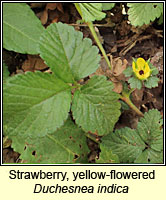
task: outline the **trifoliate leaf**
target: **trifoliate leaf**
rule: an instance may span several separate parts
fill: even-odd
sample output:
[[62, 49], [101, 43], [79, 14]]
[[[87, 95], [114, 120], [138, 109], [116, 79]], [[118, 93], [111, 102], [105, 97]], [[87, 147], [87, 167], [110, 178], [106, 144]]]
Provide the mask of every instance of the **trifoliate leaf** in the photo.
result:
[[3, 82], [4, 84], [9, 77], [9, 74], [11, 73], [9, 73], [7, 65], [3, 62]]
[[127, 67], [123, 72], [123, 74], [126, 76], [124, 77], [129, 77], [133, 74], [133, 70], [132, 67]]
[[111, 10], [115, 5], [115, 3], [102, 3], [102, 10]]
[[144, 82], [145, 87], [149, 88], [153, 88], [158, 86], [159, 78], [156, 77], [156, 76], [152, 76], [150, 77], [146, 80]]
[[42, 36], [40, 40], [40, 55], [55, 74], [58, 77], [68, 83], [73, 83], [75, 78], [76, 81], [81, 79], [87, 76], [96, 71], [99, 66], [100, 57], [98, 54], [98, 49], [96, 46], [92, 46], [92, 41], [87, 38], [83, 39], [83, 34], [80, 32], [74, 30], [74, 28], [66, 24], [59, 23], [55, 23], [50, 25]]
[[34, 13], [28, 5], [24, 3], [3, 3], [3, 47], [9, 50], [15, 51], [20, 53], [29, 54], [37, 54], [39, 53], [37, 47], [38, 41], [40, 36], [44, 30], [44, 28], [41, 23], [39, 19], [36, 17]]
[[143, 118], [141, 118], [136, 130], [125, 127], [115, 131], [102, 138], [102, 145], [108, 146], [110, 150], [113, 154], [117, 154], [121, 163], [161, 163], [163, 158], [163, 133], [161, 128], [162, 124], [160, 112], [156, 110], [153, 109], [146, 113], [145, 114]]
[[39, 72], [31, 73], [33, 72], [27, 72], [26, 74], [16, 75], [10, 78], [4, 86], [3, 101], [3, 108], [5, 133], [10, 136], [11, 135], [17, 135], [33, 137], [40, 137], [53, 132], [58, 128], [63, 125], [64, 121], [67, 119], [71, 101], [71, 89], [67, 84], [51, 75], [51, 74]]
[[127, 6], [130, 7], [128, 11], [129, 19], [132, 25], [137, 26], [142, 26], [144, 24], [149, 24], [151, 20], [152, 21], [153, 21], [157, 18], [159, 18], [163, 11], [163, 3], [127, 3]]
[[47, 164], [62, 163], [70, 163], [77, 162], [78, 159], [81, 160], [86, 158], [89, 151], [88, 148], [86, 141], [86, 137], [83, 131], [74, 124], [71, 120], [72, 119], [68, 119], [62, 127], [58, 130], [52, 134], [47, 134], [43, 137], [37, 138], [26, 138], [16, 136], [12, 136], [12, 146], [17, 153], [18, 151], [21, 155], [20, 158], [28, 163], [43, 163]]
[[106, 14], [100, 11], [102, 11], [102, 3], [75, 3], [76, 8], [77, 8], [80, 13], [81, 17], [82, 17], [83, 21], [87, 22], [91, 22], [97, 20], [103, 20], [101, 19], [105, 18]]
[[142, 81], [138, 79], [134, 76], [135, 77], [131, 77], [128, 81], [129, 84], [130, 82], [130, 87], [133, 88], [138, 88], [140, 90], [142, 87]]
[[101, 152], [99, 158], [100, 159], [96, 159], [96, 163], [119, 163], [119, 159], [117, 155], [112, 153], [108, 147], [101, 144], [100, 146]]
[[85, 85], [79, 90], [75, 92], [72, 104], [72, 110], [74, 118], [79, 126], [81, 126], [84, 131], [90, 131], [93, 133], [97, 133], [100, 135], [108, 134], [110, 132], [109, 131], [113, 130], [114, 126], [118, 119], [120, 115], [120, 103], [118, 102], [119, 96], [118, 94], [112, 91], [113, 87], [113, 86], [112, 82], [106, 80], [106, 77], [102, 76], [93, 76], [86, 85]]

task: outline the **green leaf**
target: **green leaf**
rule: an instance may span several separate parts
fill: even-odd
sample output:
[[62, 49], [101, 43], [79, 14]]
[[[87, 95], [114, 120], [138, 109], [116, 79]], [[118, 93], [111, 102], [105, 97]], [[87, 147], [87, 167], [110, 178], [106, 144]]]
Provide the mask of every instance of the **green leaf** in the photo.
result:
[[158, 86], [159, 78], [156, 77], [156, 76], [152, 76], [150, 77], [146, 80], [145, 81], [144, 83], [145, 87], [149, 88], [153, 88]]
[[102, 10], [111, 10], [115, 5], [115, 3], [102, 3]]
[[107, 135], [102, 138], [102, 144], [108, 147], [109, 147], [109, 151], [112, 151], [113, 154], [117, 154], [121, 163], [133, 163], [137, 156], [142, 153], [142, 152], [145, 148], [145, 144], [144, 143], [141, 139], [139, 135], [133, 130], [127, 127], [120, 129]]
[[146, 150], [140, 154], [140, 156], [133, 162], [135, 163], [139, 163], [150, 164], [159, 163], [163, 163], [163, 152], [158, 152], [151, 149], [147, 150]]
[[117, 155], [112, 153], [108, 147], [101, 144], [100, 146], [101, 152], [99, 158], [100, 159], [96, 159], [96, 163], [119, 163], [119, 159]]
[[71, 89], [67, 84], [51, 75], [51, 74], [39, 72], [31, 73], [33, 72], [28, 72], [25, 74], [12, 76], [9, 81], [4, 85], [3, 102], [3, 108], [5, 133], [8, 135], [16, 135], [34, 137], [41, 137], [49, 133], [56, 131], [56, 129], [63, 125], [64, 121], [67, 119], [71, 101]]
[[62, 127], [58, 130], [52, 134], [47, 134], [43, 137], [37, 138], [25, 138], [16, 136], [12, 136], [12, 146], [15, 151], [20, 153], [21, 154], [20, 158], [28, 163], [42, 163], [46, 164], [63, 163], [73, 163], [78, 161], [76, 160], [82, 160], [86, 158], [89, 151], [86, 140], [86, 137], [83, 131], [74, 124], [71, 120], [72, 119], [68, 119]]
[[105, 76], [93, 76], [86, 85], [85, 85], [79, 90], [75, 92], [72, 104], [72, 110], [74, 118], [75, 119], [77, 124], [82, 127], [82, 128], [85, 132], [90, 131], [93, 133], [97, 133], [96, 132], [100, 135], [108, 134], [110, 132], [109, 131], [113, 130], [115, 123], [117, 122], [120, 115], [120, 103], [118, 102], [119, 96], [118, 94], [112, 91], [113, 87], [113, 86], [112, 82], [108, 81], [107, 81]]
[[152, 64], [151, 62], [148, 62], [148, 64], [151, 70], [151, 75], [157, 75], [159, 72], [157, 68], [153, 65]]
[[123, 74], [126, 76], [124, 77], [129, 77], [133, 74], [133, 70], [132, 67], [127, 67], [123, 72]]
[[158, 25], [164, 24], [163, 23], [164, 19], [163, 21], [164, 16], [163, 18], [163, 13], [162, 13], [158, 21]]
[[151, 74], [155, 76], [156, 75], [160, 72], [158, 70], [155, 66], [153, 69], [152, 67], [152, 73]]
[[124, 110], [129, 110], [130, 108], [127, 103], [123, 102], [125, 101], [120, 100], [119, 102], [121, 103], [121, 108], [122, 112]]
[[130, 82], [130, 87], [133, 88], [138, 88], [140, 90], [142, 87], [142, 81], [138, 79], [135, 77], [131, 77], [128, 81], [129, 84]]
[[154, 75], [154, 76], [158, 74], [159, 72], [157, 68], [155, 67], [153, 68], [152, 69], [152, 75]]
[[3, 62], [3, 82], [4, 84], [9, 77], [9, 74], [11, 73], [9, 73], [7, 65]]
[[75, 78], [76, 81], [81, 79], [95, 72], [99, 65], [100, 57], [98, 54], [98, 49], [96, 46], [92, 46], [92, 41], [87, 38], [83, 39], [83, 34], [80, 32], [74, 30], [74, 28], [66, 24], [58, 23], [54, 23], [49, 26], [46, 30], [42, 36], [40, 40], [40, 52], [41, 56], [54, 73], [58, 77], [68, 83], [73, 83]]
[[41, 23], [39, 19], [36, 17], [34, 13], [28, 5], [24, 3], [3, 3], [3, 46], [8, 50], [16, 51], [17, 52], [27, 54], [38, 54], [37, 43], [38, 45], [39, 38], [41, 34], [44, 30], [44, 28]]
[[152, 21], [153, 21], [157, 18], [159, 18], [163, 11], [163, 3], [127, 3], [127, 6], [130, 7], [128, 11], [129, 19], [130, 20], [132, 25], [137, 26], [142, 26], [144, 24], [149, 24], [151, 20]]
[[101, 19], [105, 18], [106, 14], [100, 11], [102, 11], [102, 3], [75, 3], [76, 8], [80, 10], [81, 14], [80, 12], [82, 19], [86, 22], [91, 22], [97, 20], [103, 20]]
[[104, 145], [110, 149], [107, 151], [112, 151], [113, 154], [117, 154], [121, 163], [160, 163], [164, 161], [162, 161], [163, 155], [163, 135], [161, 127], [162, 126], [162, 122], [160, 112], [156, 110], [152, 109], [153, 110], [149, 110], [149, 112], [145, 113], [144, 117], [139, 120], [137, 128], [138, 129], [134, 130], [126, 127], [115, 131], [102, 138], [102, 145]]
[[145, 113], [143, 118], [140, 119], [140, 122], [138, 122], [137, 131], [138, 135], [139, 134], [143, 141], [147, 143], [153, 150], [160, 151], [163, 149], [162, 143], [163, 141], [162, 137], [163, 137], [162, 133], [160, 127], [161, 129], [162, 124], [160, 112], [156, 110], [152, 109], [154, 110], [149, 110], [149, 112]]

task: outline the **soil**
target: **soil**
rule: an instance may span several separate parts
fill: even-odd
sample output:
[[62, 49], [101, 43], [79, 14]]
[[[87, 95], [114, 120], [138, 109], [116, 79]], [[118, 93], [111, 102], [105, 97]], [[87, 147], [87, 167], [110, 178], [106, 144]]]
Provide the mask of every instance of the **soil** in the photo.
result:
[[[157, 20], [149, 25], [144, 25], [141, 27], [133, 27], [128, 22], [127, 15], [122, 15], [122, 8], [120, 3], [118, 3], [111, 11], [107, 11], [107, 16], [104, 20], [93, 23], [96, 24], [96, 30], [103, 45], [106, 51], [106, 53], [112, 55], [112, 61], [122, 63], [122, 66], [131, 66], [133, 57], [136, 58], [141, 57], [146, 60], [150, 58], [153, 65], [157, 67], [159, 71], [158, 76], [160, 80], [158, 87], [151, 89], [143, 88], [140, 90], [135, 90], [132, 95], [132, 101], [142, 112], [146, 112], [150, 109], [154, 108], [159, 110], [163, 116], [163, 29], [164, 31], [163, 25], [158, 25]], [[76, 22], [80, 17], [73, 4], [69, 3], [28, 3], [36, 14], [41, 20], [43, 25], [46, 27], [51, 23], [60, 21], [74, 26], [76, 30], [82, 31], [83, 35], [92, 39], [93, 43], [96, 44], [90, 32], [90, 31], [86, 25], [77, 25]], [[39, 70], [43, 71], [48, 70], [48, 67], [44, 65], [40, 68], [42, 62], [39, 56], [24, 55], [3, 49], [3, 60], [7, 65], [11, 76], [18, 73], [23, 73], [26, 71], [32, 71]], [[133, 128], [137, 128], [137, 123], [139, 118], [133, 110], [123, 110], [120, 118], [115, 127], [119, 128], [127, 126]], [[3, 163], [14, 163], [21, 162], [19, 158], [19, 154], [13, 151], [10, 145], [9, 145], [3, 149]], [[88, 138], [87, 141], [90, 151], [89, 158], [89, 163], [95, 163], [95, 158], [99, 155], [100, 149], [96, 143]], [[102, 60], [100, 68], [95, 72], [98, 74], [105, 74], [109, 79], [109, 71], [104, 61]], [[121, 92], [121, 86], [116, 84], [115, 85], [115, 90]], [[119, 74], [117, 78], [121, 79], [125, 78]], [[111, 13], [115, 14], [113, 17]], [[120, 57], [120, 60], [116, 59]], [[39, 64], [35, 64], [38, 62], [39, 60]], [[119, 72], [118, 68], [117, 72]]]

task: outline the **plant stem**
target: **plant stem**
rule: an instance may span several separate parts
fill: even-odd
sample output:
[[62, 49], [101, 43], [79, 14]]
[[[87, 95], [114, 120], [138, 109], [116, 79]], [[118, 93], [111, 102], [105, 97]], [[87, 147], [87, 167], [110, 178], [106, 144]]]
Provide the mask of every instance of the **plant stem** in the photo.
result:
[[[93, 23], [91, 22], [86, 22], [86, 23], [88, 26], [98, 46], [107, 63], [109, 68], [111, 69], [111, 65], [109, 60], [103, 47], [99, 39], [93, 26]], [[122, 94], [121, 96], [120, 94], [120, 98], [130, 106], [130, 108], [132, 108], [138, 115], [143, 117], [144, 116], [142, 112], [134, 105], [130, 99], [130, 94], [136, 89], [134, 89], [130, 90], [127, 94], [123, 89]], [[82, 13], [78, 3], [75, 3], [75, 6], [77, 10], [81, 16], [82, 18]], [[90, 138], [92, 137], [88, 134], [85, 135], [93, 140], [93, 141], [97, 142], [94, 138]]]
[[121, 97], [120, 98], [129, 105], [129, 107], [135, 111], [139, 116], [143, 117], [144, 115], [132, 102], [129, 97], [129, 96], [123, 94], [119, 96]]
[[93, 23], [91, 22], [87, 22], [87, 24], [95, 40], [97, 44], [105, 59], [110, 69], [111, 69], [111, 65], [109, 60], [103, 47], [99, 39], [93, 26]]
[[[99, 39], [93, 26], [93, 23], [91, 22], [86, 22], [86, 23], [88, 26], [97, 44], [99, 48], [102, 53], [102, 54], [104, 57], [107, 63], [109, 68], [111, 69], [111, 65], [109, 60], [103, 47]], [[76, 8], [82, 18], [82, 13], [80, 8], [79, 3], [74, 3]]]

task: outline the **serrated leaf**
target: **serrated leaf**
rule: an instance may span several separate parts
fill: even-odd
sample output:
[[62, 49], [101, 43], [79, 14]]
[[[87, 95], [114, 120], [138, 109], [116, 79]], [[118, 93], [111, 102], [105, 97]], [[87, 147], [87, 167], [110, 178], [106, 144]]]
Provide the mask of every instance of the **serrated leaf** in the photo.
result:
[[44, 28], [41, 23], [39, 19], [36, 17], [34, 13], [28, 5], [24, 3], [3, 3], [3, 47], [9, 50], [15, 51], [20, 53], [29, 54], [37, 54], [39, 53], [37, 47], [38, 41], [41, 34], [44, 30]]
[[76, 160], [82, 160], [86, 158], [89, 151], [86, 141], [86, 137], [83, 131], [74, 124], [71, 120], [72, 119], [68, 119], [62, 127], [58, 130], [52, 134], [47, 134], [43, 137], [37, 138], [26, 138], [16, 136], [12, 136], [12, 146], [17, 153], [18, 151], [21, 155], [20, 158], [28, 163], [42, 163], [46, 164], [63, 163], [73, 163], [78, 161]]
[[92, 46], [92, 41], [87, 38], [83, 39], [83, 34], [80, 32], [74, 30], [74, 28], [66, 24], [59, 23], [55, 23], [50, 25], [42, 36], [40, 40], [40, 54], [47, 64], [55, 74], [58, 77], [68, 83], [68, 82], [73, 83], [75, 78], [76, 81], [81, 79], [87, 76], [96, 71], [99, 66], [100, 57], [98, 54], [98, 49], [96, 46]]
[[130, 79], [129, 77], [128, 83], [130, 83], [130, 87], [133, 88], [138, 88], [140, 90], [142, 87], [142, 81], [138, 79], [135, 77], [131, 77]]
[[94, 133], [96, 132], [100, 135], [108, 134], [110, 132], [109, 131], [113, 130], [115, 123], [117, 122], [120, 115], [120, 103], [118, 102], [119, 96], [118, 94], [112, 91], [113, 87], [113, 86], [112, 82], [108, 81], [107, 81], [105, 76], [93, 76], [86, 85], [85, 85], [79, 90], [75, 92], [72, 104], [72, 110], [74, 118], [75, 119], [77, 124], [82, 127], [85, 132], [90, 131]]
[[3, 82], [4, 84], [9, 77], [9, 74], [11, 73], [9, 73], [7, 65], [3, 62]]
[[80, 13], [83, 20], [83, 21], [87, 22], [91, 22], [97, 20], [103, 20], [101, 19], [105, 18], [106, 14], [100, 11], [102, 11], [102, 3], [75, 3], [76, 8], [79, 7], [81, 13]]
[[139, 157], [133, 162], [136, 163], [150, 164], [159, 163], [163, 163], [163, 152], [159, 152], [152, 150], [154, 149], [149, 149], [147, 150], [146, 150], [139, 155], [141, 156], [137, 156]]
[[121, 164], [122, 163], [132, 163], [136, 159], [138, 155], [142, 153], [142, 152], [145, 148], [145, 144], [144, 143], [141, 139], [139, 135], [133, 130], [127, 127], [120, 129], [115, 131], [115, 133], [111, 133], [106, 136], [105, 135], [102, 139], [102, 144], [108, 147], [109, 147], [110, 151], [114, 152], [113, 153], [118, 155]]
[[102, 145], [108, 146], [111, 152], [112, 150], [112, 153], [117, 154], [121, 163], [160, 163], [162, 162], [163, 154], [163, 134], [161, 128], [162, 125], [161, 120], [161, 116], [159, 112], [159, 111], [153, 109], [146, 113], [145, 114], [143, 118], [141, 118], [136, 130], [131, 129], [126, 127], [115, 131], [102, 138]]
[[115, 5], [115, 3], [102, 3], [102, 10], [111, 10]]
[[104, 145], [101, 144], [100, 146], [101, 152], [99, 158], [100, 159], [96, 159], [96, 163], [119, 163], [119, 159], [117, 155], [112, 153], [108, 147]]
[[62, 81], [56, 78], [52, 75], [47, 73], [37, 72], [33, 73], [28, 71], [26, 74], [20, 75], [16, 75], [9, 80], [4, 86], [3, 101], [3, 110], [5, 133], [10, 136], [11, 135], [17, 135], [33, 137], [40, 137], [52, 132], [56, 131], [56, 129], [63, 125], [65, 119], [67, 119], [69, 110], [70, 109], [71, 95], [70, 87]]
[[133, 70], [132, 67], [127, 67], [123, 72], [123, 74], [126, 76], [124, 77], [129, 77], [133, 74]]
[[163, 3], [127, 3], [127, 5], [129, 8], [128, 13], [129, 17], [129, 21], [130, 19], [132, 25], [137, 26], [142, 26], [144, 24], [149, 24], [151, 20], [152, 21], [153, 21], [157, 18], [159, 18], [163, 11]]
[[156, 110], [149, 110], [149, 112], [145, 113], [143, 118], [140, 119], [140, 122], [138, 122], [137, 131], [138, 135], [139, 134], [143, 141], [147, 143], [152, 149], [154, 146], [154, 150], [161, 151], [163, 147], [162, 146], [162, 136], [160, 128], [162, 125], [160, 112]]
[[153, 88], [158, 86], [159, 78], [156, 77], [156, 76], [152, 76], [148, 78], [144, 83], [145, 87], [149, 88]]

